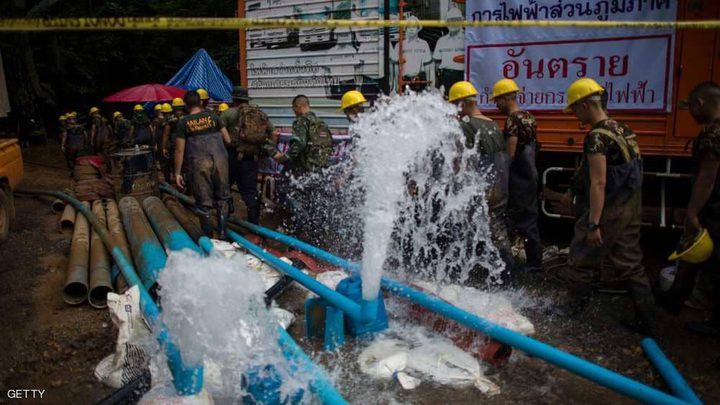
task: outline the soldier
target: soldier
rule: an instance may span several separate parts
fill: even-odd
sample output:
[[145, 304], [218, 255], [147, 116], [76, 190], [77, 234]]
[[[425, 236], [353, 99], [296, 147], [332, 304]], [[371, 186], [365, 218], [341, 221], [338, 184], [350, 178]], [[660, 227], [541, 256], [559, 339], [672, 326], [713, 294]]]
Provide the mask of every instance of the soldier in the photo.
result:
[[642, 252], [640, 245], [642, 202], [641, 198], [642, 164], [635, 133], [625, 124], [609, 118], [601, 106], [603, 89], [594, 79], [584, 78], [576, 81], [567, 90], [568, 103], [565, 111], [572, 111], [581, 122], [592, 127], [584, 140], [583, 153], [574, 192], [577, 199], [575, 232], [571, 243], [567, 266], [558, 271], [558, 279], [567, 285], [569, 292], [569, 300], [555, 310], [558, 314], [578, 315], [589, 302], [593, 284], [618, 280], [622, 281], [629, 290], [635, 308], [636, 320], [631, 326], [638, 332], [649, 335], [653, 333], [655, 317], [654, 299], [642, 263]]
[[538, 175], [535, 160], [537, 150], [536, 127], [535, 118], [528, 112], [521, 109], [517, 101], [517, 95], [520, 90], [517, 84], [509, 79], [503, 79], [494, 84], [492, 97], [499, 111], [507, 116], [503, 132], [507, 146], [507, 151], [511, 161], [509, 175], [509, 218], [513, 228], [523, 239], [526, 256], [526, 263], [523, 270], [527, 272], [536, 272], [542, 270], [542, 246], [538, 226], [538, 206], [537, 195]]
[[692, 154], [695, 164], [692, 180], [692, 190], [685, 217], [685, 231], [682, 238], [680, 250], [684, 250], [695, 241], [705, 228], [714, 242], [712, 254], [706, 262], [698, 264], [689, 264], [680, 258], [676, 275], [672, 287], [662, 298], [662, 305], [672, 312], [679, 312], [683, 303], [692, 292], [697, 275], [701, 270], [710, 283], [713, 293], [711, 318], [706, 322], [688, 322], [685, 327], [694, 332], [710, 336], [720, 336], [720, 278], [717, 273], [720, 266], [720, 178], [718, 171], [720, 167], [720, 86], [713, 82], [703, 82], [693, 89], [688, 99], [690, 112], [697, 123], [703, 126], [701, 132], [693, 142]]
[[470, 149], [476, 148], [481, 158], [480, 162], [484, 164], [479, 171], [491, 164], [494, 172], [494, 181], [488, 191], [487, 199], [490, 217], [490, 228], [494, 244], [506, 265], [506, 275], [514, 263], [509, 244], [505, 218], [505, 214], [508, 198], [508, 182], [509, 160], [504, 139], [496, 123], [481, 113], [476, 104], [477, 91], [471, 83], [466, 81], [461, 81], [456, 83], [450, 88], [448, 100], [460, 107], [460, 124], [465, 137], [465, 148]]
[[131, 143], [135, 145], [142, 145], [153, 146], [153, 128], [150, 120], [141, 105], [138, 104], [133, 107], [133, 116], [131, 121], [132, 125], [130, 131], [130, 135]]
[[124, 118], [121, 112], [115, 111], [113, 114], [114, 132], [116, 140], [121, 148], [127, 148], [131, 146], [131, 140], [130, 135], [131, 125], [130, 121]]
[[184, 190], [186, 185], [182, 172], [183, 162], [187, 158], [188, 178], [197, 205], [205, 211], [206, 215], [201, 216], [201, 226], [204, 233], [209, 237], [212, 233], [209, 212], [214, 207], [216, 208], [218, 227], [218, 237], [225, 240], [227, 219], [230, 210], [231, 198], [228, 174], [228, 155], [224, 144], [230, 144], [229, 134], [220, 118], [213, 112], [204, 110], [198, 92], [190, 91], [184, 95], [184, 101], [189, 113], [178, 121], [176, 128], [175, 172], [177, 186]]
[[[322, 169], [329, 167], [333, 143], [331, 133], [326, 123], [319, 118], [311, 111], [309, 99], [303, 95], [298, 95], [293, 99], [292, 106], [296, 118], [293, 123], [292, 136], [286, 153], [276, 152], [273, 158], [279, 163], [284, 164], [283, 177], [280, 181], [277, 188], [279, 199], [291, 212], [293, 224], [296, 229], [304, 231], [307, 237], [316, 244], [324, 244], [325, 235], [323, 228], [327, 225], [324, 217], [327, 213], [327, 207], [321, 206], [324, 202], [325, 182], [322, 176]], [[294, 177], [297, 181], [291, 182], [296, 185], [291, 191], [289, 177]]]
[[77, 123], [77, 113], [74, 111], [66, 115], [66, 121], [67, 129], [61, 141], [61, 149], [65, 154], [68, 167], [71, 171], [70, 175], [73, 176], [74, 174], [75, 161], [77, 157], [87, 153], [88, 135], [86, 129], [81, 125]]
[[96, 107], [92, 107], [89, 111], [89, 115], [91, 120], [90, 137], [90, 142], [93, 148], [94, 153], [103, 155], [107, 154], [110, 143], [112, 140], [112, 131], [106, 119], [100, 114], [100, 110]]
[[271, 156], [275, 153], [275, 142], [271, 142], [275, 129], [267, 115], [257, 107], [249, 104], [250, 98], [245, 87], [235, 86], [232, 93], [233, 107], [227, 109], [222, 113], [221, 118], [230, 135], [231, 143], [228, 147], [230, 175], [230, 185], [236, 184], [247, 209], [247, 221], [258, 225], [260, 213], [259, 199], [257, 186], [258, 162], [260, 158]]
[[161, 143], [163, 156], [167, 162], [164, 166], [164, 173], [166, 181], [170, 182], [174, 180], [174, 168], [175, 134], [176, 126], [180, 118], [182, 118], [184, 114], [184, 101], [180, 98], [176, 98], [171, 102], [173, 103], [164, 109], [171, 109], [172, 114], [168, 114], [164, 124]]

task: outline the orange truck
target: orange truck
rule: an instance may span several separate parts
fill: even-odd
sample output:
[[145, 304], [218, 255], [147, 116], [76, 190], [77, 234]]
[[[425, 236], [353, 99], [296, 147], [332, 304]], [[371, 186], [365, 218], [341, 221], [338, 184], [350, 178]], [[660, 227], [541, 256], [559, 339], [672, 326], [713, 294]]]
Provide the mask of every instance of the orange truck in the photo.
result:
[[[455, 81], [466, 79], [487, 90], [497, 78], [476, 77], [475, 66], [489, 66], [503, 73], [503, 58], [483, 57], [479, 65], [469, 64], [472, 53], [467, 34], [446, 28], [398, 29], [377, 29], [359, 27], [328, 30], [333, 43], [298, 30], [291, 32], [297, 39], [279, 48], [270, 42], [274, 30], [240, 30], [240, 77], [256, 104], [265, 110], [287, 138], [294, 117], [289, 103], [297, 93], [309, 96], [314, 111], [328, 123], [340, 143], [346, 140], [347, 120], [338, 109], [340, 96], [347, 90], [358, 89], [372, 102], [378, 94], [406, 88], [421, 89], [430, 87], [447, 89]], [[716, 30], [671, 30], [662, 62], [666, 69], [660, 81], [666, 95], [662, 109], [614, 108], [612, 102], [609, 108], [611, 116], [630, 125], [637, 134], [644, 159], [644, 223], [660, 227], [680, 227], [690, 190], [689, 179], [691, 169], [688, 144], [700, 130], [689, 114], [686, 97], [695, 85], [708, 80], [720, 81], [720, 33]], [[586, 19], [608, 20], [651, 19], [654, 14], [638, 14], [638, 10], [667, 11], [666, 18], [681, 20], [714, 20], [720, 18], [720, 0], [618, 0], [614, 1], [544, 0], [510, 0], [503, 2], [466, 2], [462, 0], [415, 1], [381, 0], [333, 0], [299, 3], [262, 0], [238, 0], [238, 16], [266, 18], [374, 20], [379, 19], [528, 19], [574, 18], [583, 13]], [[550, 217], [572, 217], [572, 210], [559, 204], [559, 195], [564, 192], [579, 160], [584, 136], [588, 129], [561, 108], [536, 110], [529, 106], [538, 119], [538, 137], [542, 146], [538, 159], [543, 189], [541, 203], [543, 215]], [[638, 44], [614, 38], [612, 47], [629, 52]], [[631, 73], [640, 78], [655, 72], [645, 71], [630, 63]], [[486, 111], [502, 125], [503, 121], [490, 103], [485, 103]], [[555, 31], [549, 30], [538, 35], [551, 42]], [[652, 55], [654, 45], [647, 45], [640, 53]], [[617, 32], [608, 28], [607, 37], [618, 37]], [[555, 87], [564, 90], [566, 85], [560, 82]], [[520, 54], [519, 46], [509, 50]], [[540, 74], [529, 70], [528, 77]], [[546, 62], [553, 56], [542, 55]], [[525, 79], [524, 71], [517, 81]]]
[[10, 223], [15, 214], [15, 209], [13, 197], [13, 192], [23, 179], [23, 164], [20, 146], [17, 139], [0, 139], [0, 242], [2, 242], [7, 238], [10, 228]]

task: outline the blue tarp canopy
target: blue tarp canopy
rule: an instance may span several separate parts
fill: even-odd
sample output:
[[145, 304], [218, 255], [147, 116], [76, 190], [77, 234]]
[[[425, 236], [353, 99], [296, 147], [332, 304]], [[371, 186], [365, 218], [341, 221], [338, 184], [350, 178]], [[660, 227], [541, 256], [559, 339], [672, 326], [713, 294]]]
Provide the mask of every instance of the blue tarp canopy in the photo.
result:
[[207, 52], [201, 48], [184, 65], [166, 84], [190, 90], [194, 90], [200, 88], [207, 90], [212, 100], [220, 101], [231, 101], [232, 82], [220, 69]]

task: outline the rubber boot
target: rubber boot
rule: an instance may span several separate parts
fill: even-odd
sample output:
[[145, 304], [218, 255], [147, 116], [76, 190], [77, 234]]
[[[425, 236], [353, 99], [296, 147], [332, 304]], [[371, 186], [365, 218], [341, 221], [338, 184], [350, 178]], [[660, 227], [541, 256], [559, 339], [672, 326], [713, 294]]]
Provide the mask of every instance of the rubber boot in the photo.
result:
[[635, 283], [628, 283], [627, 286], [629, 292], [635, 309], [635, 321], [629, 325], [633, 330], [645, 336], [652, 337], [655, 335], [657, 312], [655, 301], [651, 288], [648, 285]]
[[549, 309], [549, 314], [563, 317], [576, 318], [585, 310], [589, 303], [592, 295], [592, 288], [590, 284], [574, 284], [569, 287], [565, 301]]
[[219, 202], [216, 209], [217, 216], [218, 234], [218, 238], [221, 240], [227, 240], [227, 221], [229, 213], [230, 208], [228, 203], [223, 202]]
[[211, 238], [213, 237], [212, 226], [209, 214], [199, 215], [201, 229], [203, 233], [206, 237]]

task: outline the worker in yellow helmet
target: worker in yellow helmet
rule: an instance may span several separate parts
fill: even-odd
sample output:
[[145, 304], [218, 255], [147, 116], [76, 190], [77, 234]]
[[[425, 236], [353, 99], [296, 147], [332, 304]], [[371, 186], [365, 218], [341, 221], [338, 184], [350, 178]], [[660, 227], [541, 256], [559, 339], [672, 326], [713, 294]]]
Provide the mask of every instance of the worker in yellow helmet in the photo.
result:
[[158, 103], [153, 107], [154, 115], [151, 121], [152, 123], [152, 130], [153, 134], [152, 143], [153, 150], [155, 151], [155, 161], [157, 165], [160, 165], [160, 161], [162, 158], [162, 149], [161, 144], [162, 140], [162, 136], [164, 128], [164, 123], [166, 118], [162, 110], [162, 104]]
[[[671, 312], [678, 313], [682, 308], [685, 301], [695, 289], [695, 279], [706, 282], [713, 297], [712, 314], [707, 322], [688, 322], [685, 326], [689, 331], [708, 336], [720, 336], [720, 275], [720, 199], [720, 101], [720, 85], [714, 82], [703, 82], [695, 87], [688, 96], [689, 112], [696, 122], [702, 128], [698, 136], [693, 140], [692, 155], [694, 163], [691, 192], [685, 215], [684, 230], [677, 252], [669, 259], [678, 261], [677, 273], [672, 286], [666, 294], [660, 296], [660, 303]], [[697, 277], [700, 272], [704, 272], [699, 279]]]
[[142, 105], [138, 104], [133, 107], [133, 115], [131, 119], [132, 126], [130, 132], [130, 137], [132, 145], [145, 146], [151, 146], [154, 144], [153, 139], [154, 136], [153, 131], [153, 124], [152, 122], [143, 109]]
[[642, 180], [642, 164], [636, 136], [628, 125], [608, 117], [602, 105], [603, 88], [592, 78], [582, 78], [571, 84], [567, 90], [567, 106], [565, 111], [571, 111], [581, 123], [591, 127], [583, 142], [583, 154], [573, 187], [576, 203], [576, 217], [575, 232], [571, 242], [567, 266], [560, 269], [557, 276], [569, 289], [569, 300], [559, 307], [559, 313], [577, 315], [586, 307], [592, 290], [590, 284], [601, 278], [600, 272], [605, 265], [612, 268], [617, 281], [621, 281], [630, 293], [636, 312], [636, 320], [630, 325], [637, 331], [644, 334], [653, 334], [655, 319], [654, 298], [642, 262], [642, 251], [640, 247], [640, 237], [642, 210], [641, 188]]
[[360, 113], [364, 112], [364, 105], [367, 101], [364, 95], [360, 91], [356, 90], [351, 90], [343, 94], [341, 101], [340, 109], [344, 112], [347, 118], [351, 122], [357, 122]]
[[80, 156], [88, 154], [88, 135], [84, 126], [80, 125], [77, 121], [77, 113], [74, 111], [66, 115], [66, 130], [61, 140], [61, 150], [65, 153], [67, 164], [72, 177], [74, 174], [75, 160]]
[[175, 135], [175, 131], [177, 123], [184, 115], [185, 104], [182, 98], [174, 98], [169, 106], [172, 110], [172, 114], [167, 114], [163, 127], [161, 146], [163, 159], [161, 161], [161, 170], [166, 180], [171, 183], [175, 181], [174, 169]]
[[118, 111], [115, 111], [112, 116], [113, 118], [113, 129], [115, 136], [116, 141], [119, 147], [126, 148], [131, 146], [130, 131], [132, 126], [130, 121], [124, 117], [122, 113]]
[[487, 195], [487, 199], [490, 216], [490, 224], [493, 242], [498, 249], [508, 271], [514, 267], [514, 262], [508, 240], [505, 214], [507, 203], [508, 174], [510, 161], [507, 154], [506, 145], [499, 127], [494, 121], [483, 114], [477, 106], [477, 91], [471, 82], [461, 81], [452, 85], [448, 94], [448, 100], [459, 107], [460, 126], [464, 135], [464, 144], [467, 149], [476, 150], [484, 167], [492, 167], [494, 181]]
[[222, 103], [218, 105], [218, 113], [220, 114], [225, 111], [229, 109], [229, 105], [226, 103]]
[[112, 131], [107, 120], [101, 115], [98, 107], [93, 107], [89, 109], [90, 127], [90, 142], [95, 154], [105, 155], [108, 151], [109, 144], [112, 139]]
[[161, 107], [161, 111], [165, 114], [168, 114], [172, 112], [172, 106], [168, 103], [163, 103]]
[[210, 100], [209, 94], [206, 90], [202, 88], [198, 88], [196, 91], [199, 95], [202, 103], [203, 109], [207, 109], [208, 108], [208, 104]]
[[500, 112], [506, 116], [503, 132], [508, 154], [511, 160], [509, 171], [509, 182], [508, 219], [510, 220], [511, 232], [516, 232], [523, 240], [526, 257], [526, 262], [522, 270], [526, 272], [538, 272], [542, 270], [542, 246], [538, 226], [538, 174], [535, 161], [535, 156], [537, 152], [536, 121], [533, 115], [526, 111], [522, 110], [517, 100], [517, 96], [520, 91], [519, 86], [512, 79], [503, 78], [494, 84], [492, 98]]

